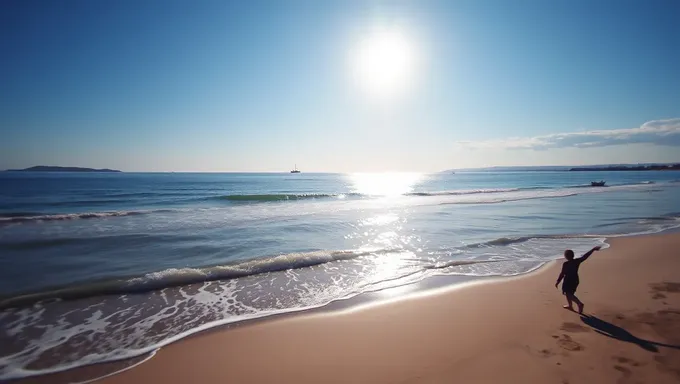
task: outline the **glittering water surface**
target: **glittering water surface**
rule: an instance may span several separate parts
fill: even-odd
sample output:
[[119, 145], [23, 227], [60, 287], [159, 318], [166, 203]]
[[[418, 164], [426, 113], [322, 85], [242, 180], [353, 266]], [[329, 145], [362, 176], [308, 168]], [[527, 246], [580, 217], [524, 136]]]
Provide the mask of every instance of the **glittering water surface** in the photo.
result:
[[[568, 247], [580, 253], [614, 235], [657, 232], [680, 226], [680, 172], [517, 172], [440, 174], [432, 175], [395, 173], [342, 175], [320, 174], [43, 174], [7, 173], [0, 175], [0, 327], [0, 379], [26, 376], [143, 354], [194, 332], [220, 324], [319, 306], [361, 293], [407, 284], [434, 275], [509, 276], [527, 272], [560, 255]], [[607, 180], [607, 187], [589, 187], [594, 178]]]

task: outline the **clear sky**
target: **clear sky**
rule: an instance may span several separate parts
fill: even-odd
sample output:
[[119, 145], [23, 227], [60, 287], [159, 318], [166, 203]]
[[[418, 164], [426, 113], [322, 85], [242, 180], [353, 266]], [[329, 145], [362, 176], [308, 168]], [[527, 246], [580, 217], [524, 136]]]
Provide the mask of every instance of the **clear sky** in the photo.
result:
[[437, 171], [450, 168], [502, 165], [561, 165], [603, 163], [680, 161], [680, 1], [627, 1], [348, 1], [180, 1], [168, 0], [64, 1], [2, 0], [0, 12], [0, 169], [45, 165], [105, 167], [131, 171], [287, 171], [295, 164], [304, 171]]

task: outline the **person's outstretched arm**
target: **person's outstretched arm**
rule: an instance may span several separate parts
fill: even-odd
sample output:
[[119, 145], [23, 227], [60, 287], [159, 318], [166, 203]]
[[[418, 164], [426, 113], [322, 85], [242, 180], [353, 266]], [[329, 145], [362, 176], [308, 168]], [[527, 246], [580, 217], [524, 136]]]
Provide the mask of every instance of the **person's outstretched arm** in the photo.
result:
[[555, 287], [557, 288], [560, 282], [561, 282], [565, 275], [565, 266], [563, 263], [562, 269], [560, 273], [556, 282]]
[[586, 253], [581, 257], [578, 259], [580, 263], [581, 262], [585, 261], [587, 258], [591, 256], [593, 252], [598, 251], [602, 248], [599, 246], [597, 246], [595, 247]]

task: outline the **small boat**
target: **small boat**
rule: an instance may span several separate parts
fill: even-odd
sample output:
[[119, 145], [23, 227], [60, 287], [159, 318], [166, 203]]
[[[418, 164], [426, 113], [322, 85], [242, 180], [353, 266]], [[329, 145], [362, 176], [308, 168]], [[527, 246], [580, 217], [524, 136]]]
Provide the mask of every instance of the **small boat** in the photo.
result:
[[299, 169], [298, 171], [296, 164], [294, 169], [289, 172], [291, 173], [300, 173]]
[[603, 181], [593, 181], [591, 182], [591, 186], [596, 187], [601, 187], [605, 186], [606, 181], [602, 180]]

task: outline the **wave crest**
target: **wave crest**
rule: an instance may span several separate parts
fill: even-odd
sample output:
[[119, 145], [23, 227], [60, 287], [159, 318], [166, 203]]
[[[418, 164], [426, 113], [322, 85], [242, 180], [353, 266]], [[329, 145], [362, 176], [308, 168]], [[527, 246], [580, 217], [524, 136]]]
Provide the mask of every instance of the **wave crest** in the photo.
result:
[[308, 194], [242, 194], [219, 196], [210, 199], [234, 201], [235, 202], [269, 202], [293, 200], [317, 199], [340, 198], [347, 195], [359, 196], [359, 194], [321, 194], [312, 193]]
[[[485, 189], [463, 190], [442, 191], [430, 192], [415, 192], [405, 194], [408, 196], [449, 196], [479, 194], [504, 193], [502, 192], [513, 192], [521, 190], [520, 188], [502, 188], [500, 189]], [[525, 188], [528, 189], [534, 189], [532, 188]]]
[[94, 212], [75, 213], [63, 214], [28, 215], [23, 215], [20, 213], [9, 213], [0, 218], [0, 226], [5, 225], [18, 223], [52, 221], [58, 221], [84, 219], [130, 216], [172, 211], [170, 210], [132, 210], [130, 211], [116, 211]]
[[33, 293], [18, 295], [0, 300], [0, 309], [30, 305], [36, 302], [47, 300], [64, 299], [70, 300], [96, 296], [138, 293], [173, 287], [218, 280], [226, 280], [273, 272], [304, 268], [335, 261], [348, 260], [377, 253], [390, 253], [395, 251], [390, 249], [381, 249], [369, 251], [318, 251], [286, 254], [237, 262], [230, 264], [199, 268], [171, 268], [145, 274], [141, 276], [124, 279], [115, 279], [55, 289], [51, 289]]
[[607, 237], [606, 235], [594, 234], [581, 234], [577, 235], [534, 235], [530, 236], [508, 237], [503, 237], [484, 242], [470, 244], [466, 245], [466, 248], [480, 248], [496, 246], [506, 246], [521, 243], [533, 240], [546, 239], [553, 239], [557, 240], [579, 238], [603, 238]]

